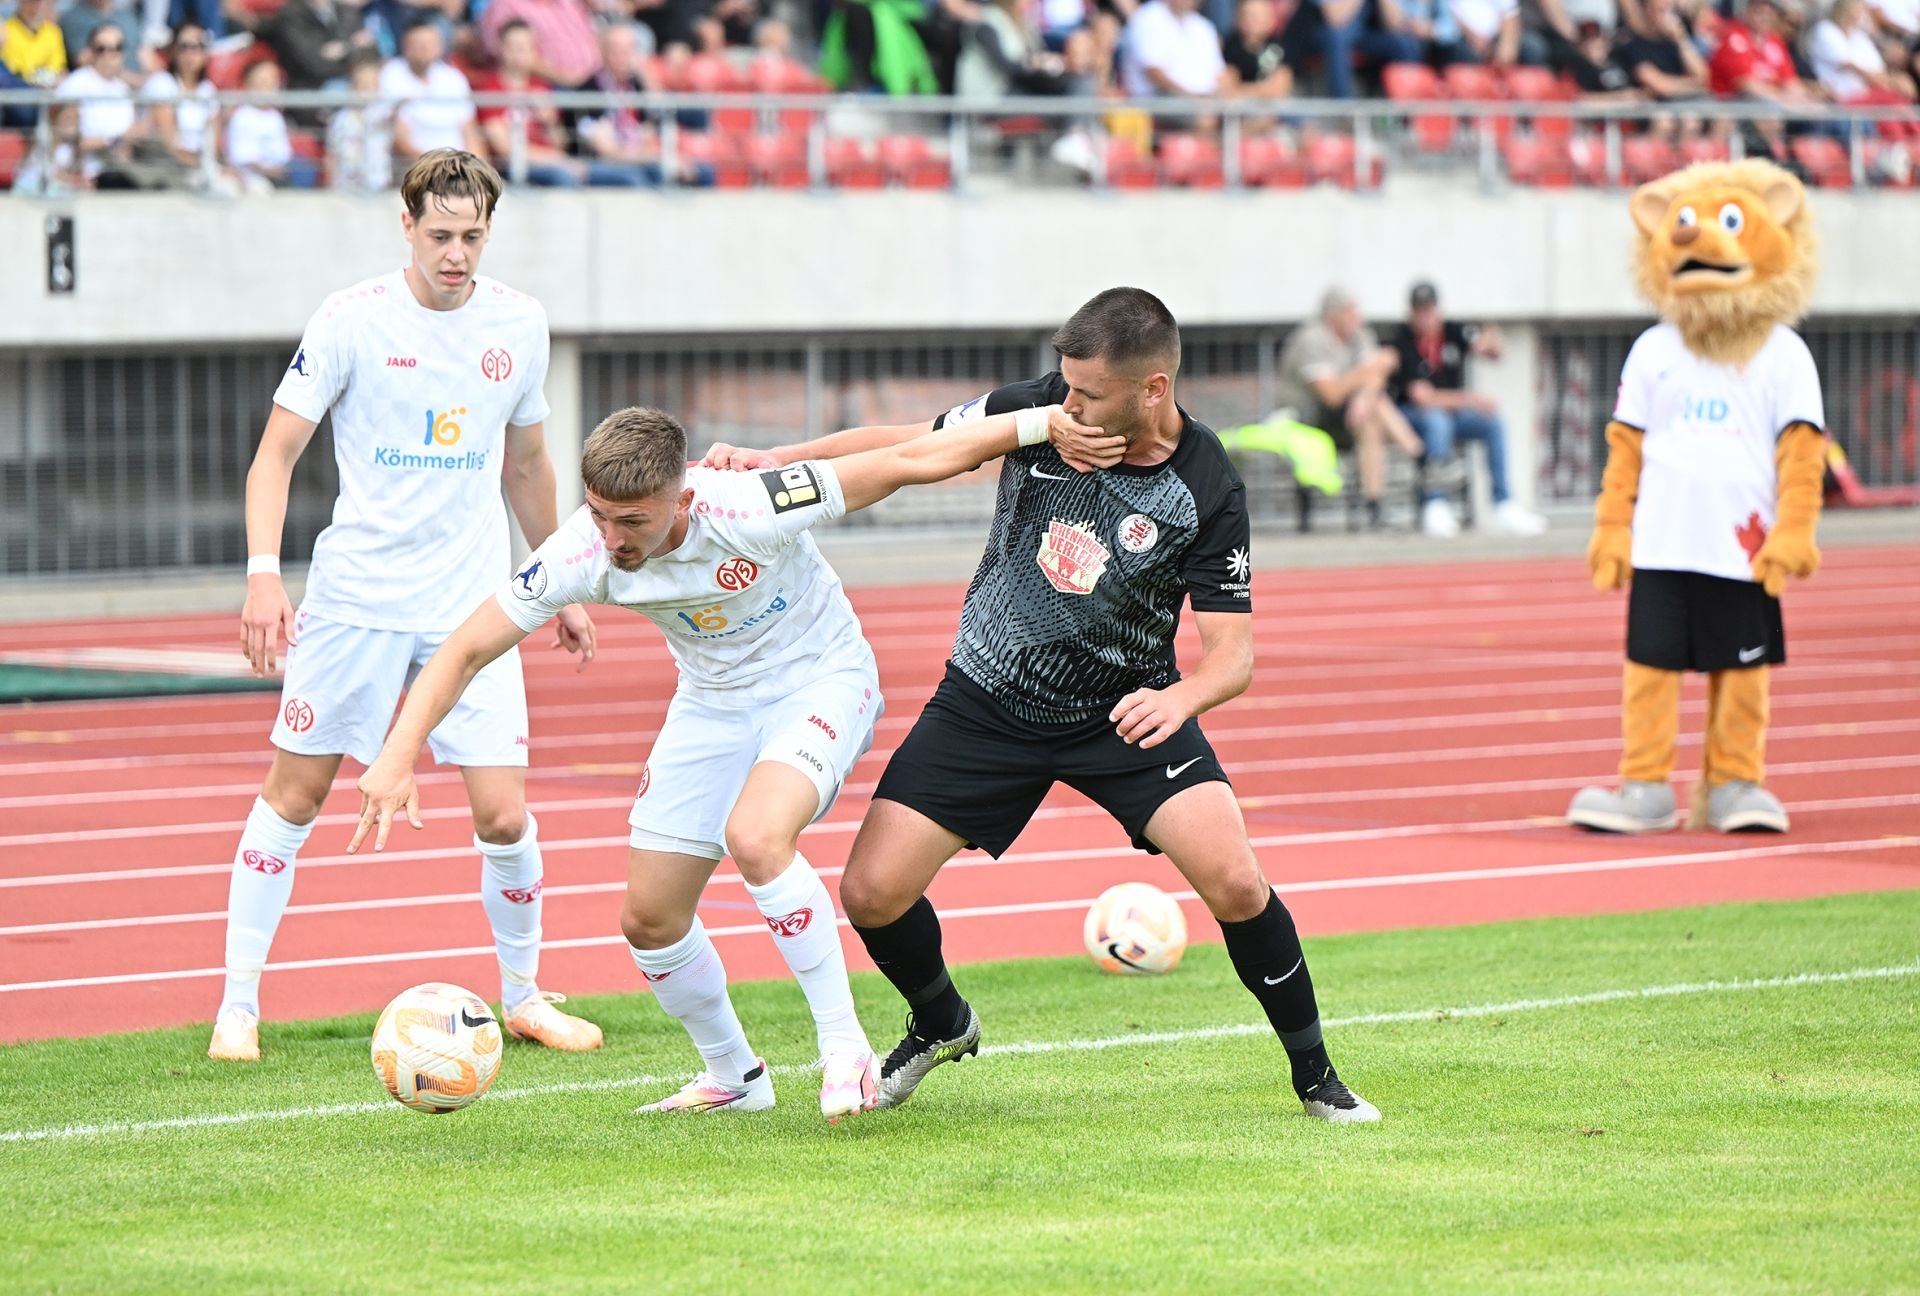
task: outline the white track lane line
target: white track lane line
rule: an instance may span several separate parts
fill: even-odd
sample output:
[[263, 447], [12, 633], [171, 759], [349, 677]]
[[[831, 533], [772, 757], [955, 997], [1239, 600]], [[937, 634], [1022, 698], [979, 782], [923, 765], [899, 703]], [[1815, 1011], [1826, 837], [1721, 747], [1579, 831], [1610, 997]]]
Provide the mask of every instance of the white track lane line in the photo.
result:
[[[1275, 884], [1282, 895], [1354, 890], [1366, 890], [1697, 866], [1735, 860], [1892, 850], [1920, 846], [1920, 837], [1890, 837], [1817, 843], [1799, 843], [1632, 858], [1615, 858], [1549, 864], [1306, 880]], [[266, 964], [265, 971], [282, 972], [414, 962], [438, 962], [454, 958], [497, 955], [493, 945], [329, 957]], [[224, 967], [157, 971], [0, 984], [0, 994], [225, 977]], [[1092, 904], [1093, 897], [960, 907], [942, 910], [943, 922], [1082, 909]], [[542, 951], [625, 946], [624, 935], [569, 938], [543, 942]], [[1063, 855], [1075, 859], [1123, 859], [1137, 854], [1131, 848], [1035, 853], [1035, 857]], [[712, 938], [765, 934], [764, 920], [707, 929]], [[1178, 900], [1197, 900], [1197, 893], [1189, 890], [1168, 893]], [[841, 916], [837, 925], [847, 927], [849, 922]]]
[[[1338, 1030], [1380, 1025], [1416, 1025], [1701, 995], [1743, 993], [1906, 978], [1920, 974], [1920, 962], [1824, 972], [1803, 972], [1773, 977], [1724, 979], [1609, 989], [1578, 994], [1531, 997], [1500, 1002], [1371, 1012], [1326, 1018], [1324, 1026]], [[380, 1101], [197, 1115], [150, 1120], [73, 1125], [0, 1131], [0, 1143], [53, 1143], [80, 1138], [105, 1138], [161, 1132], [190, 1131], [290, 1120], [404, 1112], [396, 1102]], [[1263, 1022], [1052, 1041], [1019, 1041], [982, 1047], [980, 1056], [1029, 1056], [1107, 1050], [1269, 1035], [1272, 1028]], [[636, 1088], [674, 1088], [692, 1077], [690, 1072], [520, 1086], [489, 1091], [484, 1100], [489, 1103], [580, 1093], [610, 1092]], [[789, 1064], [770, 1067], [774, 1074], [802, 1076], [815, 1068]]]

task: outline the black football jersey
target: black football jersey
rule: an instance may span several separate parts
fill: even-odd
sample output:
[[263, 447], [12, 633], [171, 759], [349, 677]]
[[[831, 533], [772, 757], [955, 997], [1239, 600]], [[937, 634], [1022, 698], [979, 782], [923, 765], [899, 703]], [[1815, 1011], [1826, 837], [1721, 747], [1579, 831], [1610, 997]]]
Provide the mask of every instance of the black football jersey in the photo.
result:
[[[1178, 679], [1174, 645], [1183, 600], [1199, 611], [1250, 612], [1250, 540], [1243, 485], [1215, 433], [1183, 412], [1182, 436], [1170, 459], [1152, 466], [1123, 465], [1083, 474], [1068, 466], [1050, 444], [1021, 448], [1004, 459], [989, 543], [967, 592], [952, 658], [954, 665], [1016, 716], [1040, 723], [1069, 723], [1105, 713], [1121, 696], [1140, 688], [1162, 688]], [[1064, 403], [1067, 381], [1057, 372], [981, 395], [935, 419], [935, 428], [1012, 410]]]

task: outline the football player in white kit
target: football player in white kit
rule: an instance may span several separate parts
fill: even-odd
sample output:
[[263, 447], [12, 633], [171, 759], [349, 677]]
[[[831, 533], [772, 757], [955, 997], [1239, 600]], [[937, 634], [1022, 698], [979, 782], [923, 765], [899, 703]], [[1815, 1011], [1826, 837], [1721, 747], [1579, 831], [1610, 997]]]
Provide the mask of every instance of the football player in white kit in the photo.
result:
[[695, 908], [719, 858], [729, 852], [814, 1012], [823, 1072], [820, 1107], [830, 1121], [872, 1106], [878, 1089], [876, 1060], [854, 1010], [832, 899], [797, 845], [802, 830], [828, 810], [856, 760], [868, 749], [882, 706], [874, 657], [835, 573], [821, 556], [807, 528], [877, 502], [903, 485], [943, 480], [1024, 445], [1046, 440], [1057, 406], [981, 419], [884, 449], [752, 474], [685, 466], [686, 435], [670, 415], [632, 408], [608, 417], [586, 442], [581, 468], [587, 500], [499, 591], [457, 629], [422, 670], [379, 757], [360, 780], [364, 810], [350, 852], [374, 830], [379, 850], [397, 811], [419, 826], [412, 770], [421, 743], [493, 661], [568, 603], [614, 603], [638, 611], [661, 628], [678, 668], [678, 686], [643, 772], [632, 816], [623, 934], [662, 1008], [684, 1024], [704, 1062], [700, 1075], [642, 1112], [755, 1111], [775, 1102], [766, 1062], [751, 1049], [728, 997], [725, 970]]
[[[335, 293], [316, 312], [278, 389], [247, 483], [248, 587], [240, 638], [257, 674], [273, 672], [279, 634], [286, 634], [286, 672], [270, 770], [247, 820], [231, 874], [225, 954], [226, 982], [208, 1055], [216, 1060], [258, 1060], [259, 980], [292, 888], [296, 859], [345, 756], [372, 762], [401, 691], [443, 638], [511, 567], [502, 487], [530, 543], [545, 541], [556, 524], [555, 482], [543, 435], [549, 339], [544, 311], [537, 301], [476, 273], [502, 183], [494, 169], [474, 155], [447, 148], [422, 155], [402, 180], [402, 228], [412, 252], [407, 267]], [[482, 862], [482, 897], [500, 963], [504, 1025], [515, 1035], [569, 1051], [599, 1047], [600, 1028], [559, 1011], [537, 987], [542, 865], [534, 820], [526, 811], [527, 717], [520, 661], [508, 653], [490, 665], [431, 735], [435, 758], [462, 770]], [[292, 470], [329, 409], [340, 482], [332, 523], [316, 540], [303, 604], [295, 614], [280, 578], [278, 558]], [[583, 608], [560, 610], [559, 640], [590, 659], [594, 629]]]

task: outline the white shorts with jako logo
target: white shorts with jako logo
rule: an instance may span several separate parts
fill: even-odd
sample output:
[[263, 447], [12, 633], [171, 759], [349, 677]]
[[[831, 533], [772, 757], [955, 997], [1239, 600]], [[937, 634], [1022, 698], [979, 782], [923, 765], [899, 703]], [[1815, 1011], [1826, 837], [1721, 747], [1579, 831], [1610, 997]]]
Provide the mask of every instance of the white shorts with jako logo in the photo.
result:
[[[370, 765], [386, 739], [398, 699], [448, 633], [380, 630], [342, 624], [299, 612], [287, 654], [281, 704], [271, 738], [274, 746], [297, 755], [346, 755]], [[521, 663], [516, 647], [482, 668], [428, 740], [436, 763], [463, 767], [526, 766], [528, 762], [528, 720]]]
[[634, 848], [698, 854], [717, 860], [725, 854], [725, 824], [754, 765], [768, 760], [788, 765], [808, 778], [819, 793], [814, 820], [829, 811], [854, 764], [871, 748], [875, 726], [884, 709], [876, 675], [863, 668], [827, 675], [771, 702], [740, 707], [715, 706], [712, 693], [676, 691], [647, 761], [630, 818]]

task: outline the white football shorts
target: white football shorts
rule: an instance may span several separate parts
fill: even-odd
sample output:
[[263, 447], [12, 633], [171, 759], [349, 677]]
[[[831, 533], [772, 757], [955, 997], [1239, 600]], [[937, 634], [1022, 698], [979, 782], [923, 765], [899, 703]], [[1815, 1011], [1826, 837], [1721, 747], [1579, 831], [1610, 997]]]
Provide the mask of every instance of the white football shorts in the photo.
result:
[[869, 750], [884, 704], [874, 672], [856, 668], [821, 677], [774, 701], [743, 707], [716, 706], [711, 693], [692, 690], [676, 692], [646, 764], [630, 818], [632, 846], [644, 850], [671, 850], [719, 859], [726, 853], [723, 828], [754, 765], [769, 760], [793, 767], [812, 782], [820, 795], [814, 820], [828, 812], [853, 766]]
[[[346, 755], [370, 765], [384, 743], [398, 699], [448, 633], [380, 630], [341, 624], [300, 612], [295, 617], [294, 643], [287, 650], [281, 705], [270, 741], [277, 747], [298, 755]], [[526, 766], [528, 762], [528, 718], [521, 662], [516, 647], [481, 669], [443, 721], [430, 734], [429, 745], [436, 763], [461, 767]]]

